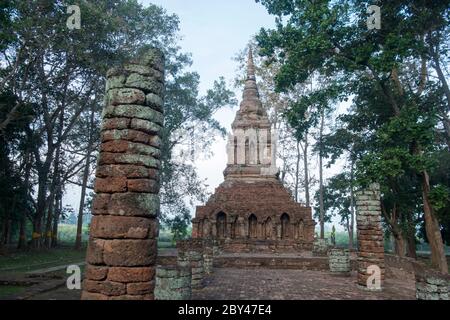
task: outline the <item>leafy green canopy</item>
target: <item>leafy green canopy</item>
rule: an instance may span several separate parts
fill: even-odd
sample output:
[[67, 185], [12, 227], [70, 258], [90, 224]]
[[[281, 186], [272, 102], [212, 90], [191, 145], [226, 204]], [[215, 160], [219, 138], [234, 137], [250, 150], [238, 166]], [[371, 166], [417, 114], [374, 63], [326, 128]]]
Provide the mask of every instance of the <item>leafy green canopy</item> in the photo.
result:
[[[449, 133], [440, 128], [448, 126], [449, 101], [445, 98], [446, 80], [437, 77], [439, 61], [446, 65], [448, 58], [450, 2], [446, 0], [434, 1], [371, 1], [349, 0], [338, 1], [320, 0], [313, 1], [299, 0], [255, 0], [267, 8], [270, 13], [277, 16], [277, 27], [272, 30], [262, 29], [257, 38], [263, 55], [282, 63], [280, 71], [276, 77], [277, 91], [291, 91], [297, 83], [306, 83], [311, 76], [318, 73], [324, 80], [316, 91], [302, 97], [292, 105], [286, 116], [301, 135], [317, 117], [308, 117], [306, 112], [310, 106], [333, 109], [338, 101], [352, 98], [352, 107], [344, 114], [340, 115], [337, 131], [324, 139], [323, 152], [335, 159], [342, 154], [350, 154], [351, 160], [356, 162], [356, 174], [360, 186], [373, 181], [380, 182], [388, 199], [391, 195], [410, 213], [421, 209], [413, 198], [421, 187], [417, 176], [430, 171], [431, 181], [430, 198], [442, 224], [445, 220], [442, 211], [448, 211], [449, 198], [448, 181], [444, 182], [438, 175], [445, 166], [442, 155], [449, 140]], [[381, 30], [367, 30], [367, 8], [374, 4], [381, 6]], [[410, 197], [401, 197], [404, 192], [409, 193]], [[397, 186], [403, 186], [408, 183], [402, 192]]]
[[[27, 162], [32, 164], [29, 192], [32, 197], [33, 205], [29, 212], [23, 212], [33, 220], [42, 220], [49, 207], [47, 200], [52, 190], [53, 177], [73, 176], [71, 181], [77, 180], [76, 173], [82, 172], [80, 158], [87, 147], [87, 132], [95, 132], [98, 141], [98, 130], [89, 127], [89, 115], [92, 108], [96, 110], [94, 125], [98, 127], [104, 92], [106, 71], [113, 66], [135, 57], [150, 47], [159, 47], [166, 55], [166, 87], [165, 122], [162, 183], [163, 213], [169, 212], [173, 215], [185, 216], [189, 202], [205, 196], [204, 184], [200, 180], [192, 163], [186, 162], [175, 149], [188, 153], [208, 147], [214, 140], [205, 138], [217, 133], [223, 133], [223, 129], [213, 117], [216, 110], [232, 102], [232, 93], [226, 89], [224, 80], [217, 81], [214, 87], [203, 98], [198, 94], [199, 77], [197, 73], [188, 70], [192, 64], [191, 55], [181, 51], [179, 44], [179, 18], [175, 15], [169, 14], [161, 7], [151, 4], [145, 7], [135, 0], [117, 0], [81, 1], [77, 3], [81, 12], [81, 30], [69, 30], [65, 24], [69, 16], [66, 11], [71, 2], [58, 0], [26, 1], [11, 0], [0, 3], [0, 92], [9, 91], [14, 97], [13, 101], [5, 104], [0, 119], [0, 130], [5, 125], [13, 129], [15, 124], [26, 112], [25, 105], [31, 105], [33, 116], [20, 139], [28, 147], [20, 152], [16, 145], [21, 142], [10, 140], [10, 152], [4, 156], [14, 163], [14, 176], [23, 177]], [[63, 190], [70, 181], [62, 179]], [[58, 173], [57, 156], [58, 152], [60, 157]], [[165, 203], [174, 204], [164, 208]]]

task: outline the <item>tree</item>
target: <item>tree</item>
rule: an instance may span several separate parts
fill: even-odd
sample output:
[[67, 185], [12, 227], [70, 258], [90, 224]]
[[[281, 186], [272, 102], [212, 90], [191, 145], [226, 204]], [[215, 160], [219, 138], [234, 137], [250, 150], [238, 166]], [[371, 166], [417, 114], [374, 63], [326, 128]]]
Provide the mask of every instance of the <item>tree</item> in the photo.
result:
[[[32, 246], [36, 248], [53, 246], [56, 242], [57, 226], [63, 210], [62, 199], [66, 184], [80, 185], [82, 189], [81, 205], [89, 183], [89, 179], [95, 167], [95, 146], [99, 143], [96, 128], [99, 121], [104, 92], [106, 71], [112, 66], [132, 58], [151, 47], [158, 47], [165, 53], [167, 65], [166, 128], [163, 138], [167, 149], [163, 150], [162, 196], [165, 200], [169, 194], [174, 200], [181, 194], [187, 194], [185, 199], [192, 200], [199, 196], [204, 188], [197, 176], [193, 166], [184, 162], [184, 158], [174, 151], [186, 150], [187, 137], [193, 137], [192, 141], [202, 141], [198, 148], [205, 147], [213, 140], [202, 138], [221, 129], [218, 123], [212, 116], [216, 110], [232, 101], [223, 81], [218, 81], [205, 97], [198, 97], [198, 74], [186, 70], [192, 63], [190, 55], [181, 52], [178, 43], [179, 20], [177, 16], [167, 14], [165, 10], [155, 5], [143, 6], [134, 0], [83, 2], [79, 4], [82, 15], [82, 30], [68, 30], [65, 23], [67, 18], [65, 1], [43, 1], [27, 2], [11, 0], [0, 7], [1, 34], [6, 36], [0, 39], [0, 93], [9, 92], [16, 98], [8, 101], [7, 112], [0, 115], [0, 133], [14, 128], [14, 123], [24, 116], [23, 110], [26, 105], [32, 106], [33, 116], [23, 130], [27, 148], [22, 163], [17, 162], [17, 153], [10, 157], [12, 163], [20, 168], [20, 174], [30, 168], [26, 194], [33, 205], [27, 215], [33, 224]], [[79, 222], [82, 226], [81, 209]], [[9, 197], [5, 204], [11, 204]], [[178, 215], [181, 210], [173, 210]]]
[[[438, 83], [427, 77], [427, 67], [433, 52], [438, 53], [438, 62], [448, 54], [446, 50], [436, 50], [436, 45], [445, 42], [445, 32], [448, 28], [448, 1], [425, 2], [393, 1], [383, 3], [383, 28], [378, 31], [366, 29], [366, 10], [369, 4], [365, 1], [348, 1], [334, 2], [330, 1], [256, 0], [268, 8], [269, 12], [278, 16], [277, 30], [261, 30], [258, 39], [263, 55], [272, 56], [276, 52], [280, 52], [276, 58], [284, 63], [277, 77], [277, 87], [284, 88], [303, 82], [314, 72], [334, 77], [337, 90], [331, 96], [355, 97], [354, 105], [358, 108], [364, 105], [377, 108], [365, 126], [375, 123], [379, 126], [370, 133], [376, 142], [377, 150], [369, 150], [358, 164], [361, 185], [368, 182], [367, 178], [381, 180], [381, 176], [397, 178], [407, 171], [412, 171], [419, 181], [427, 237], [430, 244], [432, 265], [444, 273], [448, 273], [439, 222], [430, 196], [436, 186], [430, 179], [436, 152], [442, 148], [435, 140], [438, 115], [442, 117], [441, 104], [429, 104], [444, 94], [437, 85], [446, 88], [443, 79]], [[406, 67], [411, 64], [420, 66], [418, 72], [411, 72]]]

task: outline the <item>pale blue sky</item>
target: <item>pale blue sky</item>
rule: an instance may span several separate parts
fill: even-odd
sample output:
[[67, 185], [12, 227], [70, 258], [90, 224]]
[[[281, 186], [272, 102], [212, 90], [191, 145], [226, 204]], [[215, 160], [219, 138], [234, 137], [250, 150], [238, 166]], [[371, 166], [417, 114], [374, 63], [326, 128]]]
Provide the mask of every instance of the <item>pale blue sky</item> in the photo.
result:
[[212, 86], [214, 80], [222, 76], [229, 80], [233, 79], [237, 66], [232, 57], [239, 51], [245, 48], [251, 37], [257, 33], [261, 27], [274, 27], [274, 16], [270, 16], [264, 7], [253, 0], [139, 0], [144, 4], [153, 3], [166, 9], [168, 13], [176, 13], [180, 19], [180, 34], [183, 38], [181, 45], [184, 50], [192, 53], [194, 63], [192, 69], [198, 72], [201, 77], [200, 91], [203, 92]]

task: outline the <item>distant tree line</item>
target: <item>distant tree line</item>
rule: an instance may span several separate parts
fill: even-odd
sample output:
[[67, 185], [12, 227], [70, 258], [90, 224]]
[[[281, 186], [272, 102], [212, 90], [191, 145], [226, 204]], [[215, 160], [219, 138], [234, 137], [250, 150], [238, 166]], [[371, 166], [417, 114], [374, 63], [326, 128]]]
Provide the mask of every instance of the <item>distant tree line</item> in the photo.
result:
[[227, 89], [223, 77], [214, 83], [214, 87], [203, 96], [199, 95], [199, 74], [188, 70], [192, 63], [190, 55], [182, 52], [178, 44], [179, 19], [156, 5], [143, 6], [135, 0], [100, 1], [79, 1], [81, 17], [81, 29], [69, 30], [66, 25], [68, 1], [54, 0], [28, 1], [8, 0], [0, 2], [0, 246], [15, 243], [20, 248], [51, 248], [57, 246], [58, 223], [64, 218], [64, 194], [71, 185], [81, 187], [80, 209], [77, 213], [78, 232], [75, 247], [80, 248], [83, 217], [90, 210], [87, 196], [92, 188], [99, 143], [99, 131], [104, 94], [106, 71], [111, 67], [138, 55], [150, 47], [159, 47], [166, 54], [166, 90], [164, 144], [162, 160], [162, 221], [178, 230], [186, 228], [190, 221], [189, 211], [190, 201], [205, 200], [206, 190], [195, 169], [191, 155], [198, 151], [205, 150], [215, 141], [206, 137], [226, 132], [212, 116], [217, 110], [234, 102], [232, 92]]
[[[315, 1], [291, 0], [255, 0], [267, 8], [268, 12], [276, 16], [277, 24], [274, 29], [262, 29], [257, 36], [259, 52], [268, 65], [278, 65], [275, 79], [275, 88], [279, 93], [290, 94], [313, 82], [317, 83], [308, 92], [304, 91], [284, 109], [283, 116], [299, 138], [303, 140], [312, 128], [320, 128], [314, 148], [319, 155], [319, 168], [334, 165], [338, 159], [345, 160], [344, 170], [327, 181], [321, 181], [316, 197], [323, 238], [323, 221], [338, 213], [348, 230], [353, 230], [355, 207], [354, 192], [372, 182], [380, 182], [382, 193], [382, 213], [386, 230], [394, 236], [396, 254], [415, 257], [417, 236], [424, 238], [430, 244], [432, 265], [444, 273], [448, 272], [444, 243], [450, 244], [450, 136], [449, 41], [450, 2], [446, 0], [430, 1], [407, 1], [403, 0], [379, 1], [346, 0], [340, 1], [319, 0]], [[369, 29], [367, 25], [367, 8], [373, 4], [381, 5], [381, 29]], [[346, 110], [337, 110], [337, 106], [347, 100], [351, 106]], [[333, 124], [326, 132], [321, 129], [328, 118]]]

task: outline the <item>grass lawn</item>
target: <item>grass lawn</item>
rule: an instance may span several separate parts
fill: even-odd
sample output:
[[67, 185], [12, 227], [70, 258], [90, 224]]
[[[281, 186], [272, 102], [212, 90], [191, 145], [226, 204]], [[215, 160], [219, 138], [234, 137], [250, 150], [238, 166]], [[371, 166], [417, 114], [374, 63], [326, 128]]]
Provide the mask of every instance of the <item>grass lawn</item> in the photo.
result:
[[0, 299], [13, 295], [19, 294], [27, 289], [26, 288], [25, 286], [2, 285], [0, 285]]
[[58, 248], [55, 249], [39, 251], [17, 252], [9, 254], [6, 256], [0, 256], [0, 272], [26, 272], [51, 267], [80, 262], [85, 259], [86, 250], [84, 249], [78, 251], [71, 248]]

